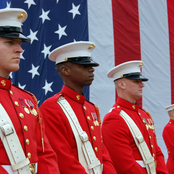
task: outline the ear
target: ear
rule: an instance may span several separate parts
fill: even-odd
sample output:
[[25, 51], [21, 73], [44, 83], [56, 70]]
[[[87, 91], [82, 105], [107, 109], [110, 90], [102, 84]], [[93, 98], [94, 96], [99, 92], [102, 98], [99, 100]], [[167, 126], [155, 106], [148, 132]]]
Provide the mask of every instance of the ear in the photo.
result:
[[125, 89], [126, 88], [126, 84], [124, 80], [120, 79], [118, 82], [118, 86], [122, 89]]
[[61, 71], [63, 75], [68, 76], [70, 75], [70, 68], [69, 67], [64, 65], [64, 66], [61, 67]]

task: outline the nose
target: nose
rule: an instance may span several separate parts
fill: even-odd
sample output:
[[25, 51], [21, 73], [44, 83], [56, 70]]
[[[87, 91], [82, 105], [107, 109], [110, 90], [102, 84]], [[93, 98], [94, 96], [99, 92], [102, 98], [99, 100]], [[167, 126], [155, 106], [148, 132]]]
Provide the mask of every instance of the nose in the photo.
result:
[[145, 86], [143, 82], [141, 80], [140, 87], [143, 88]]
[[22, 53], [23, 51], [22, 47], [20, 46], [22, 45], [17, 44], [15, 49], [15, 53]]
[[94, 72], [95, 70], [91, 65], [89, 68], [89, 72]]

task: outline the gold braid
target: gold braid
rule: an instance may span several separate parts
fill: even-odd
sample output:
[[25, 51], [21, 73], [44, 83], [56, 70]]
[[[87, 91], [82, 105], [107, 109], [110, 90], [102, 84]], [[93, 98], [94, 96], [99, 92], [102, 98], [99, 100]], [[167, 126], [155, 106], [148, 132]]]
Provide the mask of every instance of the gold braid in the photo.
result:
[[96, 109], [97, 113], [97, 117], [100, 125], [101, 125], [101, 121], [99, 108], [95, 105], [94, 105]]
[[38, 122], [40, 126], [41, 134], [41, 140], [43, 152], [44, 152], [44, 141], [42, 127], [42, 118], [40, 116], [39, 112], [38, 103], [36, 98], [34, 94], [31, 93], [34, 100], [36, 109], [37, 111], [37, 117], [38, 115], [37, 119], [38, 117]]

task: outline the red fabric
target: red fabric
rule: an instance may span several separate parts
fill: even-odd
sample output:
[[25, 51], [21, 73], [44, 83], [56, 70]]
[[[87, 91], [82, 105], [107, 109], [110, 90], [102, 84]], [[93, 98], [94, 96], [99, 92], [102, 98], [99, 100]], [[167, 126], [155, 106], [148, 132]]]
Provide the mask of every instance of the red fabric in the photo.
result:
[[174, 1], [172, 0], [167, 0], [167, 4], [168, 18], [169, 31], [170, 51], [170, 59], [171, 75], [171, 103], [174, 103], [174, 32], [173, 34], [174, 28]]
[[[137, 60], [141, 60], [140, 39], [139, 19], [138, 4], [138, 0], [112, 0], [113, 21], [113, 23], [114, 29], [113, 27], [114, 35], [114, 41], [115, 61], [115, 66], [116, 66], [127, 61]], [[141, 106], [142, 106], [142, 99], [140, 99], [136, 102]], [[116, 97], [117, 99], [117, 94]]]
[[[112, 111], [107, 114], [104, 119], [102, 127], [103, 137], [104, 142], [107, 149], [114, 164], [116, 170], [118, 174], [147, 174], [146, 169], [141, 167], [135, 160], [142, 160], [142, 158], [132, 136], [132, 135], [127, 125], [121, 116], [119, 116], [120, 111], [123, 110], [131, 117], [140, 130], [151, 152], [151, 153], [155, 155], [155, 159], [157, 163], [157, 169], [156, 167], [157, 174], [167, 174], [167, 171], [164, 160], [164, 157], [156, 141], [156, 136], [154, 131], [154, 127], [151, 119], [148, 114], [137, 105], [134, 105], [118, 97], [117, 102], [113, 107]], [[143, 123], [143, 119], [144, 121], [146, 123]]]
[[163, 138], [165, 143], [168, 150], [168, 154], [167, 165], [166, 163], [169, 174], [174, 174], [174, 120], [170, 120], [168, 124], [164, 127], [163, 132]]
[[[93, 113], [97, 113], [95, 106], [91, 103], [87, 101], [83, 95], [80, 95], [66, 86], [64, 85], [61, 92], [48, 99], [42, 104], [40, 108], [46, 123], [46, 133], [49, 139], [50, 143], [55, 151], [59, 159], [58, 162], [60, 170], [60, 173], [74, 174], [86, 174], [85, 170], [78, 160], [78, 155], [76, 142], [72, 131], [69, 123], [64, 113], [61, 108], [57, 103], [57, 100], [62, 94], [69, 103], [73, 109], [77, 117], [82, 128], [88, 135], [90, 141], [94, 149], [97, 147], [98, 151], [97, 152], [94, 150], [97, 157], [103, 165], [103, 174], [114, 174], [116, 173], [111, 161], [108, 153], [103, 144], [101, 137], [101, 126], [95, 126], [94, 123]], [[96, 141], [92, 138], [95, 136], [96, 137]], [[94, 130], [91, 129], [91, 126], [93, 126]], [[86, 111], [84, 108], [85, 105]], [[90, 120], [88, 119], [90, 116]], [[98, 121], [99, 123], [99, 118]]]
[[[56, 162], [57, 160], [56, 156], [49, 143], [44, 133], [45, 129], [43, 125], [43, 129], [44, 143], [45, 148], [45, 152], [43, 153], [42, 149], [41, 138], [41, 133], [40, 126], [38, 122], [38, 117], [30, 113], [29, 114], [25, 112], [23, 105], [20, 101], [20, 99], [29, 101], [33, 104], [35, 109], [36, 109], [35, 101], [32, 95], [26, 91], [22, 90], [15, 86], [13, 86], [11, 80], [8, 80], [0, 77], [0, 102], [5, 109], [9, 116], [13, 124], [19, 139], [22, 147], [27, 158], [27, 153], [31, 153], [30, 163], [38, 163], [38, 170], [37, 174], [41, 174], [45, 173], [50, 174], [57, 174], [59, 173], [58, 166]], [[0, 141], [0, 164], [3, 165], [10, 165], [10, 163], [7, 155], [1, 140]], [[28, 131], [24, 131], [24, 126], [28, 126]], [[7, 173], [0, 169], [1, 173], [1, 174], [5, 174]], [[26, 144], [26, 139], [30, 140], [29, 141], [29, 145]], [[24, 118], [21, 118], [20, 115], [22, 113], [24, 114]], [[18, 102], [19, 106], [15, 105], [15, 102]], [[32, 109], [28, 107], [27, 107], [25, 108]], [[9, 92], [12, 91], [12, 94]]]

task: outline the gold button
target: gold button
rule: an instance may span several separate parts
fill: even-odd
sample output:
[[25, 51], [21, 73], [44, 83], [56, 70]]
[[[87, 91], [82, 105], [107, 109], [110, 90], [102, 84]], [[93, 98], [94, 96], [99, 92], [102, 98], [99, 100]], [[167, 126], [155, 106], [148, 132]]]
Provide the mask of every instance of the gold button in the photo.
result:
[[155, 154], [153, 154], [153, 157], [155, 157]]
[[10, 89], [10, 94], [13, 95], [13, 93]]
[[87, 118], [88, 120], [92, 120], [91, 119], [88, 115]]
[[83, 106], [84, 110], [87, 110], [85, 106]]
[[94, 130], [94, 128], [95, 127], [91, 126], [91, 129]]
[[96, 153], [98, 150], [98, 148], [96, 146], [95, 149]]
[[20, 118], [24, 118], [24, 114], [23, 113], [19, 113]]
[[14, 102], [16, 106], [19, 106], [19, 103], [16, 101]]
[[135, 109], [135, 105], [132, 105], [132, 108]]
[[26, 139], [26, 144], [29, 145], [29, 139]]
[[27, 156], [29, 158], [31, 158], [31, 153], [28, 153]]
[[27, 131], [28, 131], [28, 127], [26, 126], [24, 126], [24, 130]]
[[151, 139], [151, 136], [148, 137]]
[[150, 146], [153, 148], [153, 145]]
[[169, 122], [170, 124], [172, 123], [170, 122]]
[[142, 113], [138, 113], [139, 117], [141, 114]]
[[93, 140], [96, 141], [96, 137], [94, 136], [93, 135]]
[[117, 106], [117, 108], [120, 108], [120, 106]]

